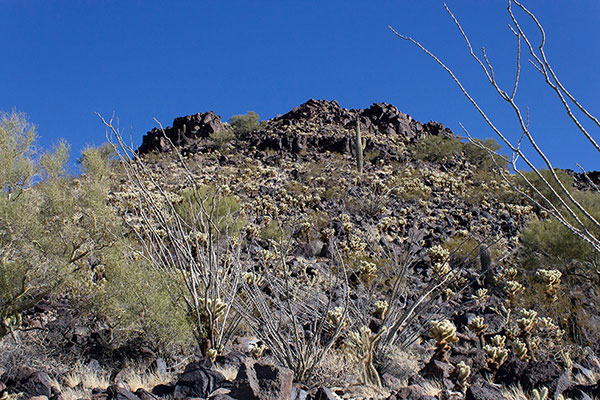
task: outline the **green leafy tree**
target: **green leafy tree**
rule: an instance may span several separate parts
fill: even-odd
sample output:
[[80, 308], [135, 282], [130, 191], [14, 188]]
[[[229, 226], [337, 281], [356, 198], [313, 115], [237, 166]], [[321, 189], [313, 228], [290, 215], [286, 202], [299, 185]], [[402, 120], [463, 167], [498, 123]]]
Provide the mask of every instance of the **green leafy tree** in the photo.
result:
[[0, 339], [20, 326], [22, 313], [45, 298], [61, 293], [62, 289], [89, 270], [91, 259], [101, 256], [101, 252], [109, 246], [115, 236], [116, 217], [109, 209], [106, 199], [110, 177], [100, 168], [101, 152], [108, 150], [89, 149], [84, 152], [82, 159], [82, 175], [75, 180], [65, 169], [69, 158], [69, 146], [62, 140], [50, 152], [39, 152], [36, 147], [36, 127], [29, 122], [24, 114], [14, 111], [0, 114]]

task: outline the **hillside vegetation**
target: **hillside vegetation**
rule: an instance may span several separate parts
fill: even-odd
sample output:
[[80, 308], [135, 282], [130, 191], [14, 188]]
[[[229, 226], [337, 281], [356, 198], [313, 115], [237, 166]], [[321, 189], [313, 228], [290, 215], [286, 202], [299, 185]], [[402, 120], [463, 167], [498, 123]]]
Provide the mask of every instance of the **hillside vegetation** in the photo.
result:
[[[523, 187], [515, 176], [504, 182], [498, 169], [506, 166], [504, 159], [463, 140], [438, 122], [420, 123], [389, 104], [377, 103], [366, 109], [346, 110], [333, 101], [310, 100], [285, 114], [262, 122], [256, 113], [235, 116], [226, 124], [213, 111], [174, 119], [172, 127], [148, 131], [139, 149], [127, 149], [110, 123], [104, 120], [113, 142], [83, 151], [79, 162], [81, 174], [73, 177], [65, 170], [69, 146], [63, 143], [45, 154], [37, 151], [35, 128], [19, 113], [1, 114], [0, 133], [0, 387], [8, 397], [44, 395], [49, 398], [207, 398], [220, 387], [220, 398], [379, 398], [384, 399], [457, 398], [584, 398], [597, 395], [600, 372], [600, 276], [595, 251], [516, 192], [513, 187]], [[557, 171], [572, 195], [595, 215], [600, 212], [598, 194], [586, 178], [569, 171]], [[260, 390], [247, 382], [266, 364], [274, 378], [257, 378]], [[500, 147], [490, 139], [480, 142], [495, 152]]]

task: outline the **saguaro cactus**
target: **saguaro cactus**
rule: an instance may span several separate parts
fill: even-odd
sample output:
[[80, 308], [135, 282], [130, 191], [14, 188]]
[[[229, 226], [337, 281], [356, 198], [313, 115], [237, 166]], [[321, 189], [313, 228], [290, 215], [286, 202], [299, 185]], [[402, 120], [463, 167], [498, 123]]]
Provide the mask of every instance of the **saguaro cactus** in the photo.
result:
[[356, 133], [354, 142], [353, 144], [355, 156], [357, 163], [357, 168], [360, 174], [363, 172], [363, 151], [366, 146], [366, 140], [361, 136], [360, 125], [360, 120], [357, 120], [356, 125], [355, 133]]

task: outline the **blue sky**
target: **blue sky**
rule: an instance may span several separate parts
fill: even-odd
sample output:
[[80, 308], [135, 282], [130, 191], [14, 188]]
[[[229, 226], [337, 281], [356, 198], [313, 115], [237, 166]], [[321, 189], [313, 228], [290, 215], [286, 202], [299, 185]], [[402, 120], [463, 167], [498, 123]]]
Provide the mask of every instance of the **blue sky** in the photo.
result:
[[[154, 127], [154, 116], [166, 126], [177, 116], [213, 110], [224, 118], [254, 110], [263, 120], [281, 114], [311, 98], [335, 99], [345, 108], [368, 107], [372, 102], [390, 102], [419, 121], [438, 120], [460, 134], [459, 121], [476, 137], [489, 137], [493, 135], [444, 71], [415, 47], [397, 38], [387, 29], [388, 25], [421, 41], [448, 63], [511, 138], [519, 134], [505, 104], [498, 100], [471, 59], [459, 34], [439, 0], [368, 1], [364, 0], [298, 1], [256, 1], [0, 0], [0, 36], [3, 42], [0, 65], [0, 110], [16, 109], [25, 112], [38, 127], [44, 147], [63, 137], [72, 144], [74, 156], [88, 144], [102, 144], [105, 132], [94, 111], [108, 116], [115, 112], [122, 128], [132, 132], [134, 143], [139, 144], [144, 133]], [[600, 2], [588, 0], [525, 1], [545, 26], [548, 35], [547, 54], [565, 84], [592, 112], [600, 114], [598, 52]], [[558, 167], [575, 168], [578, 161], [588, 169], [600, 169], [600, 158], [570, 125], [524, 56], [520, 104], [530, 107], [530, 126], [544, 149]], [[500, 81], [510, 85], [514, 68], [514, 41], [507, 27], [506, 1], [456, 0], [447, 2], [472, 38], [475, 49], [485, 45]], [[600, 138], [599, 129], [590, 131]]]

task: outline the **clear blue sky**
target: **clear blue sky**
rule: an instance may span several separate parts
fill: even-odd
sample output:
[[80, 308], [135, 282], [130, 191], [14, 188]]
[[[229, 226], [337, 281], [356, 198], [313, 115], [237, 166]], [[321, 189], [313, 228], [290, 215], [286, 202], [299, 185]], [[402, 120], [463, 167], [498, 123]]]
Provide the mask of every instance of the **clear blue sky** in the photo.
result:
[[[94, 112], [109, 116], [115, 111], [123, 128], [132, 131], [134, 142], [139, 145], [142, 135], [154, 126], [153, 117], [170, 126], [174, 117], [213, 110], [226, 120], [232, 115], [255, 110], [263, 120], [281, 114], [311, 98], [334, 99], [347, 108], [367, 107], [373, 102], [390, 102], [419, 121], [438, 120], [461, 134], [458, 122], [465, 124], [474, 136], [487, 137], [492, 135], [449, 77], [419, 50], [388, 32], [387, 24], [421, 41], [448, 62], [511, 137], [516, 132], [504, 105], [495, 98], [465, 50], [464, 42], [438, 0], [369, 1], [365, 0], [299, 1], [258, 1], [0, 0], [0, 37], [2, 41], [0, 68], [0, 109], [24, 111], [37, 126], [44, 146], [64, 137], [72, 144], [75, 157], [86, 144], [101, 144], [105, 133]], [[545, 25], [548, 36], [547, 52], [566, 85], [592, 112], [600, 113], [599, 51], [600, 2], [589, 0], [524, 1]], [[574, 169], [577, 160], [589, 169], [600, 169], [600, 156], [589, 149], [566, 120], [530, 66], [525, 63], [520, 103], [531, 107], [531, 128], [557, 166]], [[476, 49], [484, 44], [502, 82], [510, 83], [514, 62], [514, 42], [507, 28], [506, 1], [452, 0], [447, 2], [471, 36]], [[591, 130], [599, 138], [600, 130]]]

